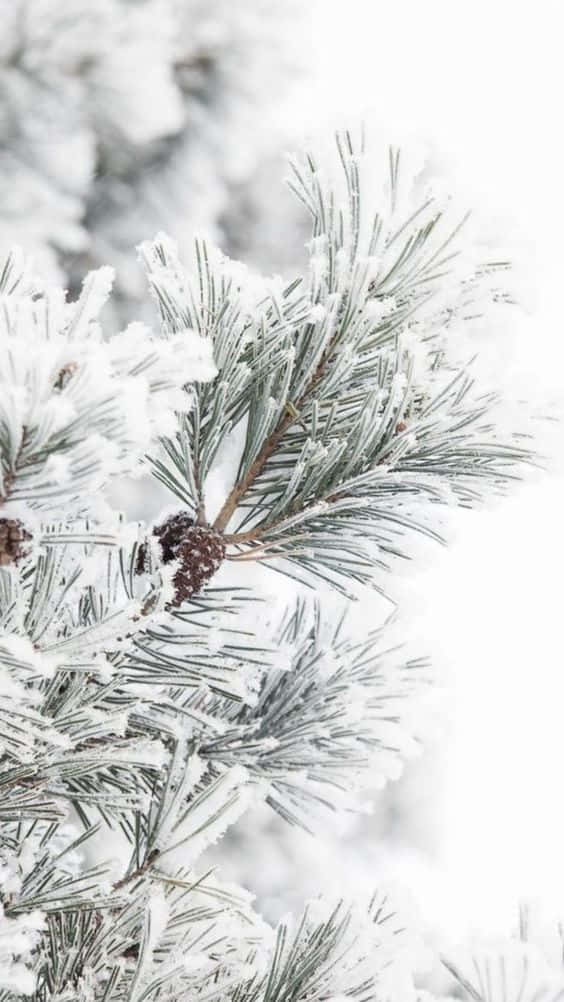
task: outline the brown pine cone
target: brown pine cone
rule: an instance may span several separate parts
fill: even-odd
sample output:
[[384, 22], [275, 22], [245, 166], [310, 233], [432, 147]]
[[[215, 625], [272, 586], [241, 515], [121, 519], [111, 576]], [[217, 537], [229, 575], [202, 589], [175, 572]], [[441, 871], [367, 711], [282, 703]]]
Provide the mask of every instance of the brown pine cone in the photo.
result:
[[0, 518], [0, 566], [7, 566], [16, 564], [28, 554], [30, 548], [27, 544], [31, 541], [32, 537], [31, 533], [26, 530], [22, 522], [16, 519]]
[[153, 531], [159, 540], [164, 564], [179, 560], [180, 565], [173, 578], [175, 595], [171, 605], [177, 607], [200, 591], [216, 572], [225, 558], [226, 546], [222, 534], [207, 526], [198, 526], [187, 513], [181, 512], [166, 520], [161, 526], [156, 527]]

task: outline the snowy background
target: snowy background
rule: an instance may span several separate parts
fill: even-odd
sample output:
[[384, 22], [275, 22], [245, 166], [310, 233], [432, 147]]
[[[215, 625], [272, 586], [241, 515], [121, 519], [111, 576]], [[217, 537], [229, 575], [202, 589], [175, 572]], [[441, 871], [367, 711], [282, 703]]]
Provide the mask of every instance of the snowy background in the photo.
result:
[[[414, 574], [406, 585], [405, 611], [422, 645], [453, 686], [446, 703], [451, 733], [403, 781], [418, 793], [408, 817], [415, 844], [400, 842], [386, 866], [415, 890], [427, 917], [450, 931], [471, 927], [498, 932], [513, 924], [519, 897], [539, 898], [557, 911], [562, 909], [564, 886], [561, 850], [564, 839], [564, 803], [560, 791], [564, 744], [564, 693], [561, 633], [564, 489], [561, 430], [552, 428], [543, 441], [550, 471], [489, 511], [461, 517], [450, 550], [428, 557], [427, 569]], [[539, 404], [546, 414], [560, 414], [564, 395], [561, 306], [563, 153], [560, 127], [563, 74], [558, 48], [561, 6], [544, 0], [535, 5], [502, 1], [465, 3], [400, 1], [384, 5], [358, 0], [342, 4], [321, 1], [312, 46], [318, 68], [317, 84], [311, 86], [310, 114], [317, 119], [321, 105], [328, 117], [356, 113], [399, 135], [426, 138], [457, 180], [453, 188], [489, 212], [501, 236], [522, 251], [524, 313], [501, 343], [490, 346], [487, 361], [496, 380]], [[375, 867], [381, 866], [381, 853], [371, 847]]]
[[[532, 6], [508, 0], [427, 1], [317, 0], [305, 13], [297, 2], [150, 0], [147, 8], [169, 12], [155, 34], [150, 16], [131, 33], [112, 14], [124, 0], [71, 3], [38, 0], [23, 72], [19, 44], [21, 1], [11, 6], [0, 41], [4, 93], [0, 101], [0, 215], [2, 243], [17, 238], [49, 271], [69, 274], [73, 286], [87, 268], [102, 261], [118, 266], [121, 310], [140, 296], [141, 278], [130, 248], [159, 228], [170, 229], [182, 245], [203, 228], [231, 252], [266, 270], [293, 271], [307, 230], [280, 182], [285, 173], [284, 150], [299, 147], [305, 138], [365, 119], [386, 141], [423, 143], [464, 207], [476, 205], [479, 218], [515, 260], [521, 304], [490, 339], [481, 338], [480, 376], [513, 398], [527, 399], [540, 417], [556, 418], [564, 409], [561, 309], [562, 154], [559, 4], [543, 0]], [[564, 877], [560, 865], [564, 820], [560, 775], [564, 752], [562, 663], [560, 632], [564, 554], [564, 469], [561, 425], [541, 419], [536, 425], [546, 464], [508, 499], [478, 513], [453, 515], [449, 550], [425, 548], [398, 585], [403, 631], [417, 651], [430, 657], [443, 686], [428, 726], [427, 751], [390, 790], [375, 796], [374, 814], [352, 820], [320, 841], [277, 824], [271, 817], [252, 815], [229, 836], [219, 853], [223, 867], [257, 893], [260, 907], [272, 919], [327, 884], [349, 891], [390, 879], [412, 889], [429, 924], [456, 937], [470, 928], [503, 933], [514, 923], [517, 899], [537, 896], [559, 912], [564, 906]], [[122, 30], [129, 41], [116, 68], [96, 50], [107, 36], [109, 51]], [[52, 11], [60, 14], [59, 45], [45, 48], [45, 38], [53, 38]], [[151, 73], [127, 73], [141, 56]], [[198, 31], [178, 27], [189, 12]], [[364, 606], [371, 623], [385, 610]], [[139, 513], [160, 499], [139, 498]], [[68, 106], [52, 98], [53, 92], [68, 96]]]

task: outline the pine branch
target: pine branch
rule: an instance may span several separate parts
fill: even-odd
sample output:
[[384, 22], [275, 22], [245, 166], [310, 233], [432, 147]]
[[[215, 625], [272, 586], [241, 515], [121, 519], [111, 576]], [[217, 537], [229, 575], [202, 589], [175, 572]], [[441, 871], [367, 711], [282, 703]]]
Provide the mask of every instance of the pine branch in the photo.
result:
[[395, 997], [398, 990], [398, 969], [404, 961], [404, 990], [408, 988], [409, 975], [415, 966], [410, 951], [409, 937], [405, 934], [400, 915], [394, 913], [394, 905], [383, 895], [374, 897], [367, 908], [364, 904], [354, 908], [341, 901], [332, 905], [314, 900], [305, 909], [299, 919], [282, 921], [278, 926], [266, 974], [238, 987], [231, 997], [232, 1002], [297, 1002], [304, 997], [318, 1002], [329, 997], [351, 997], [367, 1002], [374, 999]]
[[286, 819], [309, 829], [316, 818], [316, 807], [338, 809], [345, 803], [354, 808], [355, 797], [369, 786], [398, 775], [401, 759], [417, 746], [416, 737], [403, 722], [404, 712], [411, 714], [417, 701], [423, 701], [429, 681], [428, 667], [423, 660], [410, 658], [403, 651], [386, 648], [386, 631], [371, 631], [362, 640], [352, 641], [345, 614], [335, 622], [334, 612], [323, 614], [318, 603], [310, 607], [303, 602], [296, 605], [282, 625], [275, 644], [281, 655], [287, 651], [291, 665], [275, 666], [263, 675], [256, 703], [250, 706], [208, 705], [206, 713], [224, 720], [227, 725], [220, 734], [201, 737], [199, 755], [218, 766], [241, 765], [269, 784], [267, 802]]
[[[279, 423], [263, 445], [257, 457], [241, 481], [237, 483], [228, 496], [213, 524], [214, 528], [220, 531], [225, 530], [240, 503], [263, 471], [268, 461], [277, 450], [286, 432], [296, 419], [294, 414], [291, 410]], [[228, 537], [229, 541], [235, 543], [260, 539], [260, 530], [252, 530], [250, 534], [243, 534], [243, 539], [236, 534]]]
[[[238, 472], [213, 521], [214, 530], [224, 533], [228, 559], [278, 559], [341, 585], [348, 579], [369, 582], [378, 563], [386, 567], [387, 557], [408, 553], [410, 536], [416, 531], [439, 535], [429, 509], [439, 503], [477, 504], [486, 490], [502, 490], [530, 457], [526, 439], [499, 436], [495, 427], [496, 397], [477, 395], [466, 370], [449, 363], [448, 338], [450, 323], [480, 311], [480, 282], [488, 266], [461, 280], [450, 272], [462, 251], [463, 219], [450, 224], [443, 208], [410, 177], [403, 177], [398, 151], [391, 151], [382, 197], [375, 199], [370, 176], [375, 161], [346, 134], [337, 138], [339, 170], [326, 178], [311, 155], [293, 163], [293, 186], [314, 217], [308, 274], [286, 286], [260, 280], [199, 242], [196, 246], [196, 275], [184, 274], [172, 245], [163, 237], [142, 249], [151, 285], [167, 333], [183, 325], [212, 338], [219, 375], [215, 383], [195, 388], [194, 412], [182, 420], [176, 439], [163, 439], [164, 455], [155, 460], [156, 475], [183, 503], [200, 512], [207, 479], [223, 449], [244, 438]], [[340, 540], [340, 559], [329, 551], [332, 533]]]
[[[54, 509], [65, 503], [82, 504], [90, 492], [102, 488], [110, 475], [135, 469], [154, 438], [189, 401], [181, 389], [192, 378], [210, 379], [214, 372], [209, 356], [209, 347], [200, 339], [155, 338], [140, 323], [106, 341], [101, 340], [97, 318], [108, 297], [112, 281], [112, 270], [105, 267], [86, 278], [81, 295], [75, 303], [66, 303], [62, 291], [49, 287], [38, 292], [28, 285], [25, 262], [13, 253], [3, 265], [3, 308], [0, 320], [0, 378], [5, 388], [0, 405], [0, 503], [7, 515], [10, 505], [25, 503], [31, 508]], [[141, 418], [138, 411], [140, 405], [146, 410]]]
[[[159, 338], [137, 324], [111, 339], [102, 337], [97, 318], [111, 286], [108, 269], [87, 277], [79, 301], [68, 304], [60, 291], [32, 289], [24, 266], [12, 256], [0, 271], [0, 378], [18, 376], [0, 400], [0, 465], [3, 512], [1, 540], [7, 540], [0, 568], [0, 1002], [27, 995], [35, 1002], [148, 1002], [189, 998], [221, 1002], [324, 1002], [331, 998], [414, 1000], [415, 946], [400, 913], [384, 894], [363, 905], [313, 903], [298, 920], [281, 922], [273, 937], [239, 893], [195, 872], [200, 857], [254, 802], [267, 802], [288, 822], [310, 827], [316, 811], [354, 806], [354, 795], [374, 781], [394, 778], [417, 741], [417, 711], [429, 677], [426, 664], [387, 644], [384, 630], [353, 637], [346, 616], [298, 600], [272, 638], [257, 596], [224, 585], [201, 591], [224, 558], [273, 560], [275, 568], [337, 584], [368, 583], [396, 557], [406, 555], [413, 531], [441, 538], [432, 509], [442, 503], [476, 504], [486, 489], [503, 489], [529, 454], [518, 436], [503, 441], [495, 430], [493, 397], [476, 395], [465, 367], [448, 361], [449, 320], [473, 309], [482, 274], [461, 281], [450, 278], [461, 230], [416, 183], [409, 199], [400, 155], [390, 150], [381, 191], [370, 201], [371, 160], [347, 133], [337, 139], [338, 173], [328, 178], [310, 155], [293, 164], [292, 186], [313, 217], [310, 270], [289, 284], [261, 279], [197, 241], [195, 276], [187, 279], [166, 237], [142, 249], [163, 326]], [[139, 469], [144, 457], [185, 508], [156, 526], [130, 525], [89, 500], [111, 475]], [[505, 994], [505, 962], [485, 960], [467, 972], [452, 959], [446, 966], [471, 998], [486, 1000], [490, 982]], [[229, 449], [239, 464], [212, 526], [208, 525], [208, 482]], [[517, 997], [524, 997], [528, 962], [522, 950], [514, 969]], [[536, 993], [562, 986], [543, 977], [532, 985]], [[51, 523], [31, 516], [31, 509], [54, 511]]]

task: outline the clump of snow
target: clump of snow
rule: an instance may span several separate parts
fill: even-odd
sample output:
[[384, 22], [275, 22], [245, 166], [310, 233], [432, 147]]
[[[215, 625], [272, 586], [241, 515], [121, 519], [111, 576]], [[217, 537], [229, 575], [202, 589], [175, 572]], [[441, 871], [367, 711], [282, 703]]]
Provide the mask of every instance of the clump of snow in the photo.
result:
[[0, 987], [5, 990], [27, 996], [33, 993], [36, 981], [33, 969], [33, 954], [39, 943], [41, 935], [45, 927], [45, 917], [39, 910], [33, 910], [11, 918], [6, 916], [4, 908], [0, 902]]

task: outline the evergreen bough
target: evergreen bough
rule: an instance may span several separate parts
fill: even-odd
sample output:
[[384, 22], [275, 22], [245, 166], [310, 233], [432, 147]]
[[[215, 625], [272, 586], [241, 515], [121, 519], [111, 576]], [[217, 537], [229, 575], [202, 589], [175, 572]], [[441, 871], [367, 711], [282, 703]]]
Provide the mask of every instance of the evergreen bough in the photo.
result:
[[[289, 283], [261, 278], [197, 240], [193, 264], [184, 271], [172, 242], [163, 236], [140, 248], [162, 323], [157, 333], [138, 323], [109, 338], [97, 319], [113, 280], [109, 268], [89, 275], [77, 303], [39, 282], [16, 252], [6, 259], [0, 277], [0, 1001], [101, 1002], [198, 999], [249, 1002], [407, 1001], [429, 997], [414, 987], [421, 951], [417, 926], [388, 892], [377, 891], [364, 902], [316, 900], [273, 930], [253, 911], [248, 895], [205, 869], [200, 857], [250, 805], [263, 799], [287, 821], [314, 829], [327, 810], [351, 810], [357, 794], [397, 774], [398, 764], [416, 739], [417, 700], [430, 679], [427, 664], [388, 642], [386, 627], [352, 635], [346, 597], [369, 585], [385, 591], [385, 573], [399, 556], [408, 556], [417, 531], [440, 537], [439, 504], [475, 504], [486, 491], [503, 489], [527, 457], [526, 442], [496, 433], [493, 397], [480, 395], [448, 347], [453, 324], [484, 308], [481, 290], [503, 266], [486, 261], [470, 270], [458, 268], [461, 226], [393, 150], [379, 159], [343, 133], [332, 161], [303, 156], [292, 163], [291, 185], [314, 219], [308, 271]], [[531, 959], [525, 928], [504, 955], [444, 959], [465, 998], [487, 1002], [561, 999], [562, 973]], [[133, 524], [111, 509], [102, 492], [112, 477], [149, 470], [171, 491], [171, 506], [155, 525]], [[271, 634], [262, 597], [238, 579], [241, 562], [260, 561], [298, 580], [294, 599]], [[217, 469], [234, 473], [222, 496], [208, 486]]]

